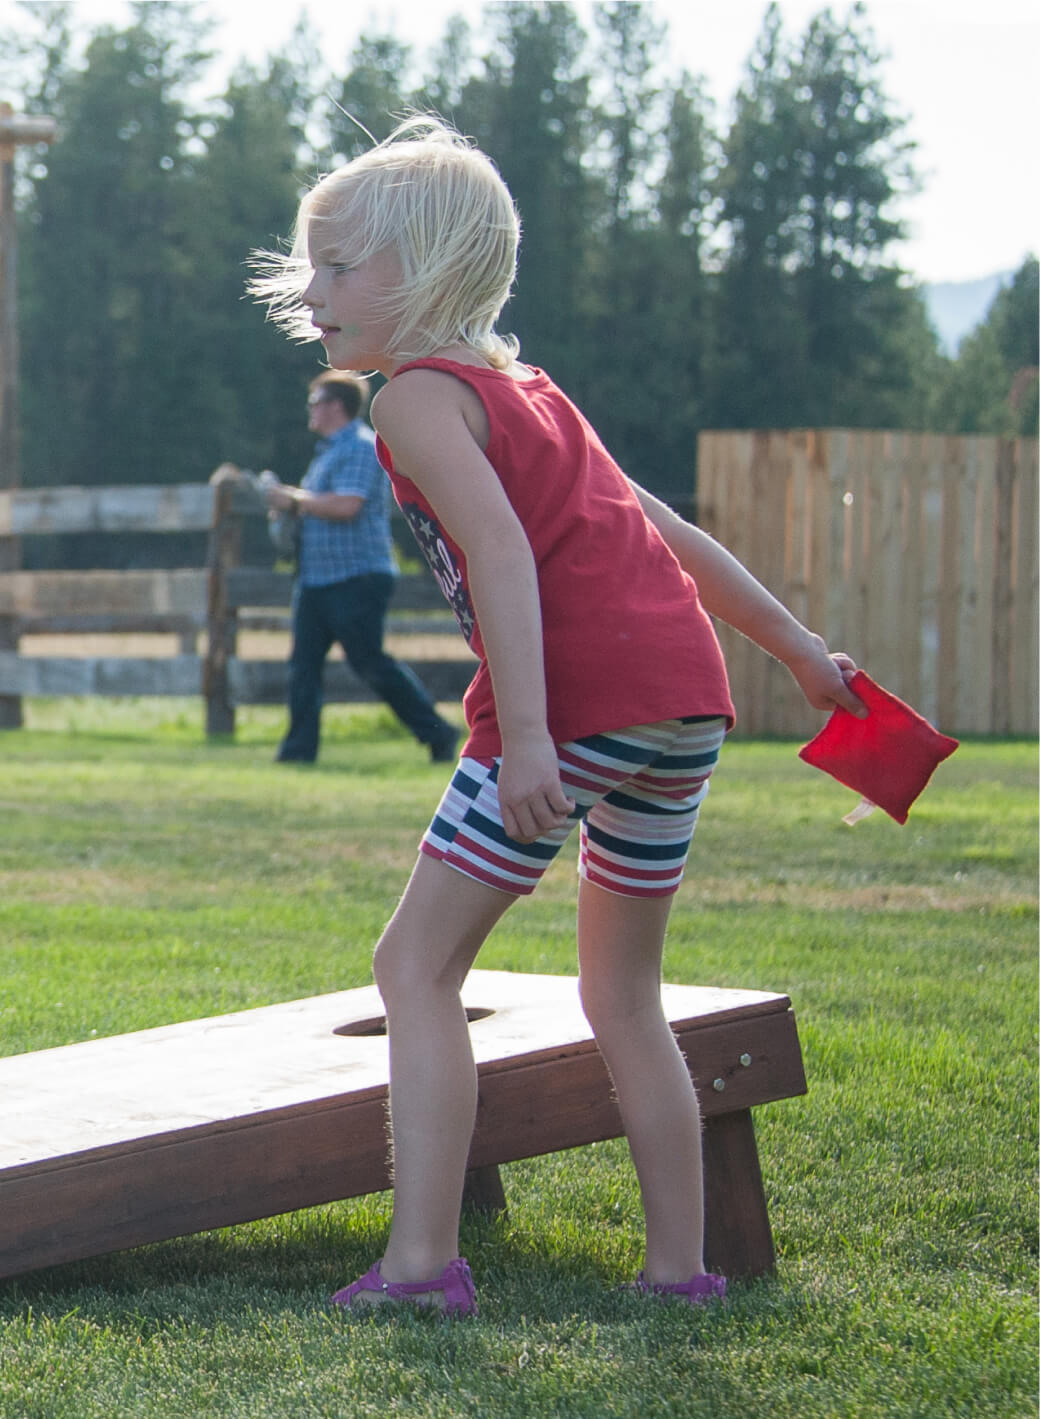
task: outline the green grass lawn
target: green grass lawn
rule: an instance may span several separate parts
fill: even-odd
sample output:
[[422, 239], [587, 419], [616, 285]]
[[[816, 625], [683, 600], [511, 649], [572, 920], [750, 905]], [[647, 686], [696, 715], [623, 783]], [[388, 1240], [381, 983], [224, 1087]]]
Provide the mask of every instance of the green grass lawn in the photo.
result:
[[[509, 1218], [466, 1222], [463, 1246], [479, 1283], [480, 1319], [452, 1324], [413, 1314], [351, 1320], [329, 1313], [324, 1298], [381, 1254], [390, 1199], [377, 1195], [0, 1282], [0, 1415], [5, 1419], [393, 1417], [732, 1419], [902, 1416], [1022, 1419], [1036, 1415], [1036, 750], [1028, 743], [968, 742], [942, 767], [902, 828], [879, 813], [850, 830], [840, 822], [855, 796], [797, 761], [794, 745], [733, 742], [725, 751], [674, 916], [665, 972], [673, 981], [786, 991], [797, 1009], [810, 1092], [755, 1112], [778, 1257], [776, 1277], [733, 1287], [727, 1307], [703, 1312], [642, 1301], [617, 1289], [640, 1265], [640, 1216], [634, 1179], [621, 1140], [505, 1167]], [[280, 711], [242, 711], [236, 742], [205, 743], [197, 703], [30, 702], [28, 728], [0, 736], [0, 1052], [11, 1054], [369, 983], [371, 945], [393, 906], [445, 777], [379, 710], [330, 707], [322, 761], [313, 768], [272, 764]], [[574, 974], [572, 849], [494, 934], [479, 962], [485, 968]]]

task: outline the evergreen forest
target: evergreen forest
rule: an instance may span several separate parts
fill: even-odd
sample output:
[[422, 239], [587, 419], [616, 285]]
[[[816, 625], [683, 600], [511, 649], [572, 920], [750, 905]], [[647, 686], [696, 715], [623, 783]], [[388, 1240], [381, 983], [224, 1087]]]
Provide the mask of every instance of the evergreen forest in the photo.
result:
[[243, 292], [250, 252], [285, 241], [301, 191], [317, 176], [382, 136], [410, 109], [436, 110], [473, 137], [498, 163], [516, 198], [525, 230], [517, 288], [501, 322], [520, 337], [523, 357], [547, 370], [578, 401], [630, 474], [679, 506], [692, 498], [696, 436], [701, 428], [851, 426], [1003, 433], [1036, 432], [1037, 261], [1027, 261], [953, 360], [942, 354], [915, 280], [890, 257], [916, 186], [912, 116], [898, 112], [883, 88], [883, 63], [862, 6], [818, 12], [801, 34], [787, 33], [777, 5], [768, 6], [725, 124], [697, 75], [668, 69], [668, 32], [643, 4], [597, 3], [586, 29], [569, 3], [506, 3], [489, 7], [481, 38], [459, 17], [448, 22], [435, 49], [418, 55], [395, 32], [363, 34], [337, 67], [303, 17], [287, 46], [258, 65], [241, 63], [213, 93], [215, 61], [205, 6], [171, 0], [132, 4], [128, 25], [83, 32], [73, 4], [28, 1], [23, 31], [0, 37], [0, 93], [21, 112], [54, 116], [60, 141], [16, 154], [23, 485], [202, 482], [223, 460], [297, 479], [310, 452], [303, 397], [322, 355], [318, 345], [290, 345]]

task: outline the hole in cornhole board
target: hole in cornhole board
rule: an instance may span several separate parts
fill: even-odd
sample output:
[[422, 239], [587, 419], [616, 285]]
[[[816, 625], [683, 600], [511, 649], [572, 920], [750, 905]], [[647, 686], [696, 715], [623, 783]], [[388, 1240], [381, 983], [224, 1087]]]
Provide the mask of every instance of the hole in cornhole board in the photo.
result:
[[[387, 1032], [386, 1016], [378, 1016], [363, 1020], [350, 1022], [332, 1029], [334, 1034], [347, 1037], [372, 1037], [385, 1036]], [[496, 1013], [494, 1009], [474, 1007], [467, 1007], [465, 1011], [467, 1022], [471, 1023], [491, 1017]]]

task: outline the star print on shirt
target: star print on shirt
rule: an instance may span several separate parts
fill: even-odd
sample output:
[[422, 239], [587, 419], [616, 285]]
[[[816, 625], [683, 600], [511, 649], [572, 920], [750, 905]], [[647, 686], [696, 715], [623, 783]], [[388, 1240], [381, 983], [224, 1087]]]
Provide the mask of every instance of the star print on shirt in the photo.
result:
[[415, 503], [402, 503], [401, 507], [433, 575], [452, 610], [467, 642], [471, 641], [476, 622], [472, 606], [460, 567], [448, 546], [442, 531], [434, 519]]

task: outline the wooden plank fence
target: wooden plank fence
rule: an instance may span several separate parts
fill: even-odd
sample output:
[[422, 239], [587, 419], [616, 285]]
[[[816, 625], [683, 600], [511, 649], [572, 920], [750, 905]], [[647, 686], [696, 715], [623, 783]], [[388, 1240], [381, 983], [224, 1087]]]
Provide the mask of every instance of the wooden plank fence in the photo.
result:
[[[0, 570], [0, 624], [11, 628], [0, 646], [0, 699], [15, 700], [22, 696], [205, 696], [207, 733], [233, 733], [236, 705], [284, 702], [286, 687], [286, 660], [244, 659], [237, 654], [241, 627], [285, 627], [292, 586], [291, 573], [240, 564], [245, 520], [264, 517], [264, 506], [249, 475], [227, 464], [206, 484], [0, 491], [0, 544], [41, 533], [207, 532], [208, 566], [170, 570], [96, 571], [50, 571]], [[476, 663], [460, 638], [432, 576], [417, 571], [399, 577], [388, 628], [445, 633], [443, 657], [410, 663], [436, 699], [460, 699]], [[97, 657], [30, 656], [18, 653], [22, 635], [89, 633], [172, 632], [181, 636], [181, 654], [150, 658], [114, 655]], [[372, 693], [341, 660], [330, 660], [325, 671], [325, 700], [332, 702], [371, 700]], [[195, 651], [200, 632], [206, 637], [202, 655]]]
[[[954, 734], [1036, 734], [1038, 726], [1038, 440], [828, 429], [701, 433], [698, 446], [697, 520], [834, 649], [845, 649], [878, 681], [907, 700], [939, 728]], [[725, 626], [720, 628], [743, 734], [803, 737], [817, 729], [821, 717], [807, 708], [787, 672]]]
[[[1037, 626], [1037, 441], [840, 430], [707, 433], [698, 440], [698, 520], [835, 649], [845, 648], [879, 680], [949, 733], [1034, 734], [1038, 724]], [[238, 635], [243, 626], [284, 625], [292, 583], [288, 574], [240, 564], [243, 520], [263, 513], [249, 477], [226, 465], [205, 485], [0, 491], [0, 548], [34, 534], [60, 532], [207, 531], [208, 566], [173, 570], [102, 572], [0, 570], [0, 665], [0, 702], [24, 695], [205, 695], [209, 733], [233, 733], [236, 704], [279, 703], [285, 696], [285, 663], [239, 657]], [[802, 737], [814, 732], [820, 718], [807, 708], [786, 671], [726, 627], [721, 627], [742, 733]], [[18, 641], [26, 633], [171, 631], [181, 636], [181, 654], [162, 658], [25, 656]], [[444, 604], [432, 577], [420, 572], [400, 578], [390, 628], [448, 630], [454, 623], [428, 614]], [[459, 698], [475, 665], [462, 640], [446, 638], [443, 658], [413, 662], [416, 671], [439, 700]], [[340, 702], [372, 698], [346, 665], [336, 660], [326, 667], [326, 698]], [[200, 631], [207, 641], [203, 655], [195, 653]]]

